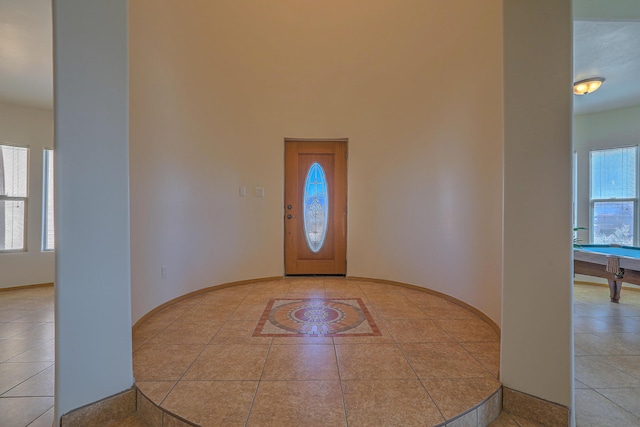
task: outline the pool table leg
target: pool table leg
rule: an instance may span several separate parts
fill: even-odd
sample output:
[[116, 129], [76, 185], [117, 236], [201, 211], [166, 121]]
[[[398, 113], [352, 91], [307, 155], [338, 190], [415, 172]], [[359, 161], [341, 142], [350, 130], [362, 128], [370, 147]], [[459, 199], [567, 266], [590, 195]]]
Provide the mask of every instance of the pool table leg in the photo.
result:
[[619, 303], [620, 296], [622, 284], [622, 281], [614, 279], [608, 279], [610, 290], [610, 296], [611, 302], [618, 303]]

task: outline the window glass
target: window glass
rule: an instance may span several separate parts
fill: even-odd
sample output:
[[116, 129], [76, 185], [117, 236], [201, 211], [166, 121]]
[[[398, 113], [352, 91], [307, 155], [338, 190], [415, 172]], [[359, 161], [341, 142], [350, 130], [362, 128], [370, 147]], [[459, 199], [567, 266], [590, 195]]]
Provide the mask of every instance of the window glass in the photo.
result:
[[44, 226], [43, 235], [43, 250], [53, 250], [55, 242], [54, 221], [54, 191], [53, 186], [54, 182], [53, 173], [53, 150], [49, 149], [44, 149], [44, 181], [43, 185], [44, 191], [44, 207], [43, 211], [44, 215], [43, 222]]
[[8, 251], [25, 250], [25, 245], [26, 201], [28, 184], [28, 148], [3, 145], [0, 145], [0, 251]]
[[636, 159], [637, 147], [620, 148], [594, 151], [591, 152], [591, 199], [624, 198], [636, 198], [636, 178], [637, 180], [636, 167], [637, 163]]
[[634, 201], [625, 201], [623, 202], [594, 202], [593, 209], [593, 243], [598, 244], [618, 244], [630, 246], [634, 244]]

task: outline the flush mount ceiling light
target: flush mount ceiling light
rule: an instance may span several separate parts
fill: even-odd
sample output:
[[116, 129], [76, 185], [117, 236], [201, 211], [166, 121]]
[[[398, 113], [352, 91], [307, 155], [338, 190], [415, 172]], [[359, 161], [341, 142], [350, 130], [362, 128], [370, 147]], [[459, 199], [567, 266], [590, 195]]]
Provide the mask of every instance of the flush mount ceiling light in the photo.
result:
[[601, 77], [595, 77], [591, 78], [585, 79], [574, 83], [573, 88], [574, 86], [574, 94], [579, 95], [585, 95], [593, 92], [600, 88], [600, 87], [605, 80], [605, 78]]

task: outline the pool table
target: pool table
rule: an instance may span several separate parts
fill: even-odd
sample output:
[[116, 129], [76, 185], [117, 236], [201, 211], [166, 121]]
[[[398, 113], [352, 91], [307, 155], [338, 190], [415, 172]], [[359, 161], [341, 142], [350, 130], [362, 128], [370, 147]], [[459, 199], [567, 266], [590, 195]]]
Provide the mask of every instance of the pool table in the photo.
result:
[[618, 303], [620, 298], [621, 288], [623, 282], [640, 285], [640, 248], [628, 246], [610, 245], [596, 245], [586, 244], [574, 248], [574, 273], [606, 278], [609, 282], [611, 302]]

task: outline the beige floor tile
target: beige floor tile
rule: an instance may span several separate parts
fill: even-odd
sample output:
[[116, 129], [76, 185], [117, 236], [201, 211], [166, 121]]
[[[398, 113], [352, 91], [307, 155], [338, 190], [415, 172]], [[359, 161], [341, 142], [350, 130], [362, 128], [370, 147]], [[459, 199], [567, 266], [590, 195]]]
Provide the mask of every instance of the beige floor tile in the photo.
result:
[[499, 342], [499, 337], [495, 330], [485, 322], [479, 318], [471, 319], [456, 319], [436, 320], [436, 324], [444, 330], [458, 342]]
[[362, 336], [358, 337], [354, 336], [349, 336], [348, 334], [337, 336], [333, 338], [335, 345], [358, 344], [395, 344], [395, 341], [383, 322], [382, 319], [378, 318], [373, 312], [372, 317], [381, 335], [377, 336]]
[[491, 427], [542, 427], [541, 424], [536, 423], [525, 419], [505, 412], [501, 412], [499, 417], [488, 426]]
[[575, 394], [576, 404], [576, 412], [577, 426], [582, 427], [624, 426], [640, 426], [640, 418], [628, 412], [593, 390], [576, 390]]
[[466, 350], [479, 362], [496, 377], [498, 377], [500, 369], [500, 343], [497, 341], [493, 342], [477, 342], [459, 343]]
[[438, 378], [460, 378], [483, 377], [492, 377], [492, 374], [471, 356], [463, 347], [455, 343], [408, 343], [401, 346], [413, 368], [421, 379]]
[[427, 300], [427, 302], [423, 302], [419, 299], [412, 302], [423, 311], [428, 318], [441, 319], [473, 319], [478, 317], [475, 314], [460, 306], [444, 299], [440, 299], [438, 303], [434, 304], [432, 300]]
[[416, 380], [369, 380], [365, 381], [343, 381], [342, 384], [348, 422], [348, 426], [430, 426], [444, 422], [444, 419], [420, 382]]
[[54, 397], [54, 367], [50, 365], [50, 367], [26, 380], [3, 394], [2, 397]]
[[367, 299], [372, 305], [377, 306], [391, 305], [394, 306], [398, 305], [402, 306], [407, 305], [412, 305], [412, 301], [402, 293], [393, 293], [385, 292], [377, 293], [373, 292], [367, 294]]
[[298, 337], [285, 336], [281, 337], [274, 337], [271, 345], [333, 345], [333, 338], [329, 337], [310, 336]]
[[37, 374], [43, 371], [53, 364], [50, 362], [30, 362], [28, 363], [6, 363], [0, 364], [0, 395], [2, 395], [9, 390], [22, 383]]
[[213, 338], [209, 344], [255, 344], [260, 345], [271, 344], [272, 338], [270, 337], [253, 337], [252, 335], [256, 328], [258, 321], [227, 321]]
[[0, 363], [10, 359], [19, 355], [25, 352], [42, 344], [42, 341], [38, 340], [25, 340], [11, 339], [8, 339], [0, 341]]
[[292, 290], [290, 289], [287, 293], [286, 298], [291, 299], [322, 299], [326, 298], [326, 293], [325, 295], [324, 289], [315, 289], [303, 290], [305, 289]]
[[[38, 340], [47, 341], [53, 339], [55, 336], [55, 329], [53, 323], [44, 323], [29, 329], [19, 334], [12, 337], [14, 339], [19, 339]], [[17, 322], [13, 324], [22, 324]]]
[[248, 426], [268, 427], [273, 426], [277, 427], [288, 426], [316, 426], [320, 427], [333, 426], [345, 426], [346, 422], [340, 383], [336, 381], [262, 381], [259, 385], [249, 418]]
[[208, 344], [216, 333], [218, 332], [224, 323], [222, 320], [212, 321], [184, 321], [180, 319], [174, 322], [150, 339], [147, 343], [155, 345], [164, 344]]
[[230, 321], [237, 320], [248, 320], [258, 322], [263, 314], [265, 310], [266, 306], [266, 301], [265, 304], [253, 304], [249, 305], [243, 304], [239, 305], [229, 318]]
[[625, 313], [633, 313], [633, 310], [624, 307], [623, 304], [614, 304], [609, 302], [608, 291], [607, 292], [607, 296], [603, 298], [601, 303], [577, 304], [574, 307], [574, 316], [577, 317], [587, 316], [592, 317], [618, 317], [626, 315]]
[[395, 294], [401, 293], [403, 288], [399, 286], [392, 285], [381, 283], [365, 281], [354, 281], [354, 283], [358, 285], [362, 291], [366, 294], [382, 293]]
[[576, 389], [584, 389], [589, 388], [589, 387], [580, 381], [576, 379], [574, 380], [575, 388]]
[[54, 425], [54, 408], [52, 407], [39, 417], [27, 426], [30, 427], [50, 427]]
[[164, 380], [177, 380], [182, 376], [204, 348], [204, 345], [154, 345], [146, 344], [133, 354], [133, 369], [135, 379], [139, 381]]
[[269, 349], [268, 345], [229, 344], [225, 345], [208, 345], [205, 349], [195, 361], [183, 377], [184, 380], [259, 380], [262, 372]]
[[362, 380], [385, 379], [416, 379], [416, 375], [397, 345], [393, 344], [346, 344], [344, 345], [336, 345], [336, 350], [340, 375], [341, 380]]
[[4, 322], [0, 324], [0, 339], [5, 339], [14, 338], [23, 333], [35, 328], [47, 324], [43, 323], [19, 322]]
[[0, 399], [0, 410], [2, 427], [25, 427], [52, 408], [53, 404], [53, 397], [21, 397], [19, 398], [12, 398]]
[[574, 337], [575, 355], [640, 355], [640, 334], [627, 333], [613, 334], [591, 334], [575, 333]]
[[[10, 307], [14, 307], [9, 303], [4, 306], [0, 305], [0, 324], [5, 323], [11, 322], [24, 317], [31, 314], [36, 314], [40, 312], [36, 310], [18, 310]], [[38, 322], [43, 323], [44, 321]]]
[[577, 317], [574, 321], [574, 331], [581, 333], [640, 333], [640, 318], [629, 317], [625, 316], [619, 317], [586, 317]]
[[135, 329], [132, 334], [132, 343], [133, 351], [137, 350], [151, 339], [163, 330], [167, 328], [173, 321], [169, 321], [165, 320], [159, 321], [153, 317], [142, 324]]
[[396, 342], [451, 342], [452, 338], [446, 333], [430, 319], [392, 319], [384, 322], [384, 323]]
[[423, 379], [422, 381], [431, 397], [440, 411], [446, 419], [450, 419], [460, 414], [477, 405], [490, 396], [501, 386], [497, 380], [488, 378], [467, 378], [459, 379], [443, 378], [441, 379]]
[[401, 319], [426, 319], [427, 317], [424, 312], [414, 305], [409, 302], [404, 304], [400, 303], [371, 303], [371, 310], [375, 312], [378, 316], [384, 320]]
[[23, 316], [16, 319], [13, 321], [20, 322], [26, 322], [43, 323], [41, 322], [49, 323], [53, 323], [55, 319], [54, 312], [52, 309], [45, 309], [43, 310], [37, 310], [31, 311]]
[[334, 347], [326, 345], [282, 345], [271, 347], [262, 375], [262, 380], [337, 380], [339, 377], [337, 364]]
[[152, 318], [147, 321], [147, 322], [151, 321], [161, 323], [168, 322], [172, 322], [181, 316], [187, 311], [192, 308], [193, 308], [193, 304], [187, 304], [180, 302], [178, 302], [169, 306], [157, 313], [153, 314]]
[[254, 397], [257, 385], [257, 381], [180, 381], [164, 400], [162, 407], [167, 410], [203, 427], [214, 426], [244, 426]]
[[197, 322], [220, 321], [226, 321], [234, 312], [238, 305], [207, 305], [203, 303], [195, 306], [185, 312], [177, 319], [181, 322]]
[[160, 405], [161, 403], [175, 385], [178, 382], [174, 381], [137, 381], [136, 386], [145, 396], [157, 405]]
[[575, 356], [575, 378], [591, 388], [629, 387], [640, 387], [640, 379], [631, 376], [622, 372], [606, 362], [604, 358], [592, 356]]
[[325, 284], [325, 294], [327, 298], [365, 298], [365, 294], [362, 291], [359, 286], [345, 283], [341, 284], [335, 284], [331, 283]]
[[8, 360], [8, 362], [53, 362], [55, 359], [55, 340], [52, 339], [44, 343], [38, 345]]
[[284, 292], [277, 294], [279, 293], [270, 294], [272, 293], [252, 293], [247, 296], [238, 307], [245, 306], [262, 306], [263, 310], [271, 299], [277, 298], [278, 297], [273, 295], [280, 295], [280, 299], [286, 297], [287, 290], [284, 290]]
[[595, 391], [603, 395], [610, 400], [627, 411], [633, 414], [640, 419], [640, 387], [635, 388], [625, 388], [603, 389], [595, 389]]
[[605, 356], [601, 359], [618, 370], [626, 374], [634, 377], [640, 379], [640, 355], [635, 356]]

